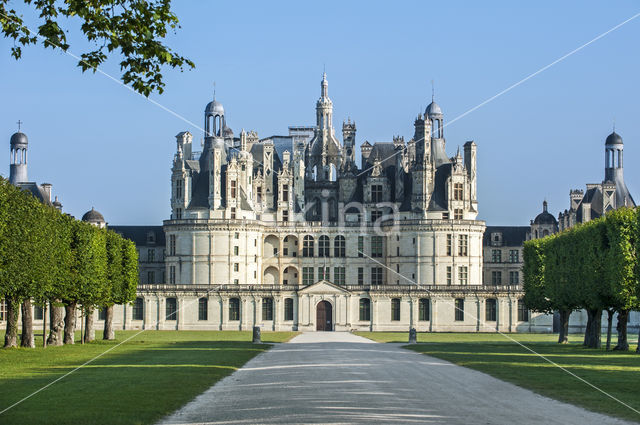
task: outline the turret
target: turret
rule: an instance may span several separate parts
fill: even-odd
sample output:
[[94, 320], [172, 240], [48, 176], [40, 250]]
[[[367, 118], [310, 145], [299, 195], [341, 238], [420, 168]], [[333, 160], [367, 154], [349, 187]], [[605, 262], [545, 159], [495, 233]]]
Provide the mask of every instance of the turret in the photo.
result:
[[26, 135], [19, 131], [11, 135], [10, 144], [10, 175], [9, 179], [10, 183], [15, 184], [24, 183], [28, 181], [27, 168], [27, 156], [28, 140]]
[[634, 207], [635, 203], [632, 198], [628, 190], [624, 181], [623, 162], [623, 149], [624, 147], [622, 137], [614, 131], [606, 138], [605, 145], [605, 182], [610, 182], [615, 183], [616, 188], [615, 205], [612, 205], [613, 209], [625, 206]]

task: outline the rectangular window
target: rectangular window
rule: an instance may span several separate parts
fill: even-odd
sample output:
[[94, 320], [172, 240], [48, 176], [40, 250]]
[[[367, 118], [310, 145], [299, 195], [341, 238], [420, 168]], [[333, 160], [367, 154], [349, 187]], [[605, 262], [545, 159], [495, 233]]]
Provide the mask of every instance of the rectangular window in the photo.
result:
[[1, 301], [0, 299], [0, 320], [5, 321], [3, 320], [7, 320], [7, 307], [6, 302], [3, 298]]
[[460, 201], [463, 200], [463, 184], [461, 183], [455, 183], [454, 186], [454, 200]]
[[362, 267], [358, 267], [358, 285], [363, 285], [364, 283], [364, 268]]
[[[43, 320], [44, 314], [43, 308], [41, 306], [35, 305], [33, 307], [33, 320]], [[102, 319], [99, 318], [99, 320], [104, 320], [104, 318]], [[102, 312], [103, 308], [99, 311]]]
[[307, 286], [312, 284], [313, 282], [313, 267], [303, 267], [303, 285]]
[[359, 320], [362, 321], [370, 321], [371, 319], [370, 308], [370, 299], [365, 298], [361, 298], [359, 302]]
[[182, 219], [182, 209], [180, 208], [176, 208], [176, 219]]
[[358, 257], [363, 257], [364, 253], [364, 236], [358, 236]]
[[[102, 308], [99, 308], [98, 311], [98, 320], [102, 321], [106, 320], [106, 307]], [[40, 309], [41, 314], [42, 313], [42, 309]], [[34, 317], [35, 320], [39, 320], [38, 319]]]
[[143, 320], [144, 310], [144, 301], [142, 298], [138, 297], [135, 301], [133, 305], [133, 320], [139, 320], [137, 321]]
[[273, 306], [274, 302], [273, 298], [263, 298], [262, 301], [262, 320], [265, 321], [269, 321], [273, 320]]
[[468, 267], [466, 266], [459, 266], [458, 269], [458, 280], [460, 285], [467, 285], [468, 281]]
[[262, 187], [260, 186], [256, 188], [256, 199], [258, 204], [261, 204], [262, 202]]
[[382, 236], [372, 236], [371, 241], [371, 257], [375, 258], [379, 258], [383, 256], [383, 241]]
[[208, 299], [206, 298], [200, 298], [198, 304], [198, 320], [203, 321], [209, 320], [208, 319]]
[[501, 250], [497, 249], [493, 249], [491, 255], [491, 259], [492, 263], [500, 263], [501, 261]]
[[509, 274], [509, 283], [512, 285], [518, 285], [519, 283], [519, 272], [517, 271], [510, 271]]
[[156, 283], [155, 280], [155, 272], [153, 271], [148, 271], [148, 277], [147, 281], [148, 284], [152, 284]]
[[455, 302], [455, 321], [464, 321], [464, 299], [456, 299]]
[[177, 302], [176, 298], [168, 298], [166, 299], [165, 310], [165, 314], [166, 320], [170, 320], [172, 321], [177, 320]]
[[501, 285], [502, 283], [502, 275], [501, 271], [492, 271], [492, 284], [495, 285]]
[[[238, 254], [239, 256], [239, 246], [234, 246], [233, 249], [233, 255], [237, 256]], [[277, 254], [277, 252], [274, 252], [274, 254]]]
[[519, 261], [519, 251], [517, 250], [510, 250], [509, 253], [509, 262], [514, 263], [520, 262]]
[[175, 256], [176, 254], [176, 235], [170, 235], [169, 240], [169, 255], [171, 256]]
[[283, 185], [283, 202], [288, 202], [289, 200], [289, 186], [287, 185]]
[[375, 222], [382, 217], [382, 211], [378, 210], [372, 210], [371, 213], [371, 222]]
[[443, 212], [442, 215], [442, 219], [444, 220], [448, 220], [449, 218], [449, 212]]
[[345, 285], [345, 267], [334, 267], [334, 279], [333, 283], [334, 283], [338, 285]]
[[323, 280], [329, 280], [330, 278], [329, 274], [330, 272], [330, 268], [328, 267], [323, 267], [325, 266], [321, 267], [318, 267], [318, 281]]
[[231, 180], [230, 185], [230, 191], [231, 199], [236, 199], [237, 197], [237, 184], [236, 180]]
[[463, 218], [463, 210], [461, 209], [455, 209], [454, 212], [454, 219], [458, 220], [462, 220]]
[[452, 256], [453, 248], [453, 238], [452, 234], [447, 234], [446, 237], [446, 255], [448, 256]]
[[372, 267], [371, 270], [371, 274], [372, 285], [382, 285], [383, 279], [383, 268], [381, 267]]
[[422, 321], [429, 321], [430, 319], [430, 301], [428, 298], [424, 298], [419, 300], [419, 320]]
[[292, 321], [293, 319], [293, 299], [291, 298], [286, 298], [284, 301], [284, 320], [287, 321]]
[[231, 209], [231, 214], [230, 219], [234, 219], [235, 221], [236, 217], [236, 209], [237, 208], [233, 207]]
[[169, 281], [170, 284], [175, 284], [176, 282], [176, 270], [175, 266], [170, 266]]
[[371, 199], [373, 203], [382, 202], [382, 197], [383, 189], [382, 185], [372, 185], [371, 188]]
[[395, 298], [391, 300], [391, 321], [399, 321], [400, 319], [400, 299], [396, 298]]
[[460, 256], [467, 256], [468, 254], [468, 235], [459, 235], [459, 239], [458, 254]]
[[234, 272], [238, 272], [239, 270], [239, 263], [234, 263], [234, 264], [233, 268]]
[[485, 320], [488, 321], [496, 321], [497, 305], [497, 300], [495, 299], [487, 299], [485, 305]]
[[178, 199], [182, 199], [183, 195], [183, 180], [179, 179], [177, 180], [176, 181], [176, 198]]
[[232, 321], [236, 321], [240, 320], [240, 300], [237, 298], [233, 298], [229, 299], [229, 320]]
[[155, 258], [155, 249], [148, 249], [147, 254], [147, 262], [154, 262]]
[[452, 266], [447, 266], [446, 269], [446, 281], [447, 285], [451, 285], [452, 283]]
[[285, 209], [282, 213], [282, 221], [284, 222], [288, 222], [289, 220], [289, 212], [286, 210]]
[[528, 322], [529, 320], [529, 311], [525, 305], [523, 300], [518, 300], [518, 321], [524, 322]]
[[239, 234], [240, 236], [239, 232], [235, 232], [234, 235], [234, 239], [237, 239], [235, 240], [239, 239]]

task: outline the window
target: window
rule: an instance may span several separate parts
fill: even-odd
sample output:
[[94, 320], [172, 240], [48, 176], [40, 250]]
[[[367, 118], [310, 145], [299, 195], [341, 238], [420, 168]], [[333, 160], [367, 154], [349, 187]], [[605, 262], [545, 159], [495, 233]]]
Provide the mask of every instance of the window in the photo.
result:
[[[238, 254], [239, 256], [239, 246], [235, 245], [233, 248], [233, 255], [237, 256]], [[277, 248], [274, 248], [274, 255], [277, 255]]]
[[518, 300], [518, 321], [527, 322], [529, 321], [529, 311], [525, 305], [523, 300]]
[[155, 244], [155, 233], [152, 231], [151, 231], [147, 233], [147, 240], [148, 244]]
[[238, 285], [239, 283], [239, 279], [235, 278], [237, 279], [234, 279], [233, 283], [235, 284], [233, 285]]
[[176, 270], [175, 266], [170, 266], [169, 281], [170, 284], [175, 284], [176, 282]]
[[509, 262], [514, 263], [520, 262], [519, 261], [519, 251], [517, 250], [510, 250], [509, 253]]
[[270, 298], [263, 298], [262, 301], [262, 320], [265, 321], [269, 321], [273, 320], [273, 306], [274, 302], [273, 298], [268, 297]]
[[133, 305], [133, 320], [143, 320], [144, 310], [144, 302], [143, 298], [137, 297]]
[[176, 219], [182, 219], [182, 209], [180, 208], [176, 208]]
[[287, 321], [292, 321], [293, 319], [293, 299], [291, 298], [286, 298], [284, 301], [284, 320]]
[[[103, 307], [98, 309], [98, 320], [102, 321], [106, 320], [106, 307]], [[40, 312], [42, 315], [42, 310], [40, 307]], [[34, 317], [35, 320], [40, 320], [38, 319]], [[35, 309], [34, 312], [35, 314]]]
[[233, 267], [233, 271], [236, 272], [240, 271], [239, 270], [239, 263], [234, 263]]
[[181, 199], [183, 196], [183, 180], [179, 179], [177, 179], [176, 182], [176, 197], [177, 199]]
[[395, 298], [391, 300], [391, 321], [399, 321], [400, 319], [400, 300], [399, 298]]
[[203, 321], [209, 320], [208, 319], [208, 299], [203, 297], [199, 299], [198, 304], [198, 320]]
[[256, 188], [256, 199], [258, 204], [261, 204], [262, 202], [262, 187], [260, 186]]
[[493, 249], [491, 253], [491, 259], [492, 263], [500, 263], [501, 261], [501, 250], [497, 249]]
[[148, 271], [147, 274], [147, 282], [148, 284], [152, 284], [156, 283], [155, 280], [155, 272], [153, 271]]
[[288, 222], [289, 220], [289, 212], [286, 210], [285, 209], [282, 213], [282, 221], [284, 222]]
[[229, 320], [232, 321], [236, 321], [240, 320], [240, 300], [237, 298], [233, 298], [229, 299]]
[[231, 209], [230, 215], [230, 219], [234, 219], [235, 221], [236, 217], [236, 209], [237, 208], [233, 207]]
[[383, 191], [382, 185], [372, 185], [371, 188], [371, 198], [372, 202], [376, 203], [378, 202], [382, 202], [382, 189]]
[[509, 274], [509, 282], [511, 285], [515, 285], [519, 284], [519, 272], [517, 271], [510, 271]]
[[175, 256], [176, 254], [176, 235], [170, 235], [169, 240], [170, 241], [169, 246], [169, 255], [171, 256]]
[[463, 210], [461, 209], [455, 209], [454, 212], [454, 219], [458, 220], [462, 220], [463, 218]]
[[448, 256], [452, 256], [453, 246], [453, 239], [452, 234], [447, 234], [446, 237], [446, 255]]
[[466, 266], [459, 266], [458, 269], [458, 280], [460, 285], [467, 285], [468, 281], [468, 267]]
[[363, 257], [364, 253], [364, 236], [358, 236], [358, 257]]
[[492, 284], [495, 285], [501, 285], [502, 283], [502, 272], [500, 271], [492, 271]]
[[371, 213], [371, 222], [375, 222], [382, 217], [382, 211], [378, 210], [372, 210]]
[[345, 267], [334, 267], [334, 280], [333, 282], [338, 285], [345, 285]]
[[485, 320], [488, 321], [496, 321], [496, 315], [497, 303], [496, 299], [487, 299], [485, 305]]
[[382, 236], [373, 236], [371, 239], [371, 256], [374, 258], [379, 258], [383, 256], [383, 243]]
[[323, 280], [329, 280], [330, 278], [329, 274], [330, 272], [330, 268], [328, 267], [323, 267], [325, 266], [321, 267], [318, 267], [318, 281]]
[[230, 183], [230, 193], [231, 199], [236, 199], [237, 197], [237, 184], [236, 180], [231, 180]]
[[344, 236], [338, 235], [334, 240], [334, 257], [346, 257], [345, 240]]
[[239, 232], [235, 232], [234, 235], [234, 239], [237, 239], [235, 240], [239, 239]]
[[451, 285], [452, 283], [452, 266], [447, 266], [446, 269], [446, 281], [447, 285]]
[[328, 236], [324, 235], [319, 238], [319, 257], [329, 257], [330, 255], [330, 241]]
[[283, 185], [283, 190], [282, 188], [283, 196], [283, 202], [288, 202], [289, 200], [289, 186], [287, 185]]
[[155, 259], [155, 249], [148, 249], [147, 254], [147, 262], [153, 262]]
[[423, 299], [419, 299], [419, 321], [429, 321], [430, 319], [430, 300], [427, 298], [421, 298]]
[[463, 184], [461, 183], [455, 183], [454, 186], [454, 200], [460, 201], [463, 200]]
[[442, 215], [442, 219], [444, 220], [448, 220], [449, 218], [449, 212], [443, 212]]
[[370, 309], [370, 299], [365, 298], [361, 298], [359, 301], [359, 320], [362, 321], [369, 321], [371, 320]]
[[456, 299], [455, 302], [455, 321], [464, 321], [464, 299]]
[[[37, 305], [34, 305], [33, 310], [33, 320], [43, 320], [44, 314], [44, 312], [42, 307]], [[104, 320], [104, 318], [102, 319], [98, 319], [100, 320]]]
[[364, 283], [364, 268], [362, 267], [358, 267], [358, 285], [363, 285]]
[[468, 235], [459, 235], [458, 255], [461, 256], [467, 256], [468, 254]]
[[3, 298], [1, 301], [0, 299], [0, 320], [5, 321], [3, 320], [7, 320], [7, 307], [6, 302]]
[[372, 281], [372, 285], [382, 285], [383, 274], [383, 270], [382, 267], [372, 267], [371, 271], [372, 275], [371, 277]]
[[177, 319], [177, 302], [176, 298], [168, 298], [166, 299], [165, 308], [165, 314], [166, 320], [172, 320], [172, 321]]
[[314, 239], [311, 235], [306, 235], [303, 240], [303, 257], [313, 257], [314, 255]]
[[312, 284], [313, 282], [313, 267], [303, 267], [303, 285], [307, 286]]

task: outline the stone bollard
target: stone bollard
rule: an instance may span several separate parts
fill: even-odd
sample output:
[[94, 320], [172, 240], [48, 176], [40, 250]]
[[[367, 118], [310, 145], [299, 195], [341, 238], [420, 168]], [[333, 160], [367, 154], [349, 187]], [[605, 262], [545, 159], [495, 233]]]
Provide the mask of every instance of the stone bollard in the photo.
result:
[[410, 328], [409, 335], [409, 344], [416, 344], [417, 342], [417, 333], [415, 328]]
[[252, 342], [255, 343], [261, 343], [261, 331], [260, 327], [254, 326], [253, 329], [253, 335]]

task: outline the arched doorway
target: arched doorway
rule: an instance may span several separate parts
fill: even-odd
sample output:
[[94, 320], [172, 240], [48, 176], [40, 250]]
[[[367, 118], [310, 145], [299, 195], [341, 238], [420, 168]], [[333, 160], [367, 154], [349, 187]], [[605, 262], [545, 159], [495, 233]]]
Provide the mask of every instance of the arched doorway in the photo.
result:
[[332, 314], [332, 306], [327, 300], [319, 302], [316, 308], [317, 309], [316, 320], [316, 331], [333, 331]]

